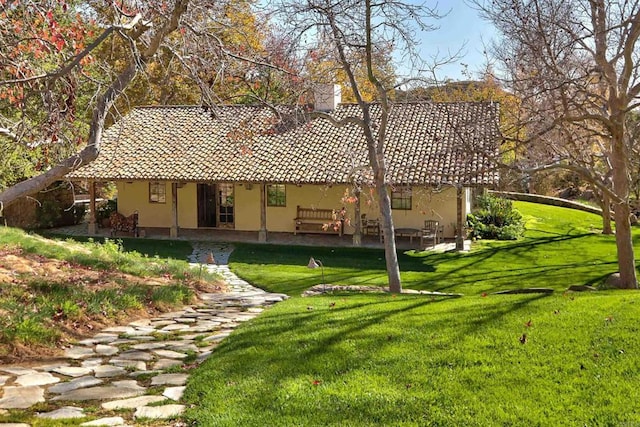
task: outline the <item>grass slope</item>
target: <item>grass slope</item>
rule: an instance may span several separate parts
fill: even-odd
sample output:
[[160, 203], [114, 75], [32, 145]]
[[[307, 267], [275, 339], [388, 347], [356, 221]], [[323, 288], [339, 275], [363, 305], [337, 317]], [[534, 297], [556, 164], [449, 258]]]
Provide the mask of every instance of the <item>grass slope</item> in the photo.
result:
[[[600, 285], [609, 275], [617, 270], [614, 236], [605, 236], [600, 233], [601, 219], [595, 215], [579, 211], [521, 202], [515, 204], [523, 213], [527, 222], [526, 238], [514, 242], [482, 241], [475, 243], [470, 253], [436, 253], [410, 251], [398, 254], [403, 285], [407, 288], [439, 291], [460, 292], [468, 295], [521, 287], [547, 286], [560, 290], [574, 284]], [[247, 280], [271, 291], [296, 295], [321, 281], [320, 270], [309, 270], [306, 266], [310, 256], [322, 260], [327, 283], [354, 285], [387, 285], [383, 250], [359, 248], [325, 248], [278, 246], [274, 245], [267, 248], [259, 245], [239, 244], [232, 255], [231, 266], [235, 272]]]
[[319, 282], [319, 271], [305, 269], [309, 254], [324, 260], [330, 282], [384, 284], [380, 252], [363, 250], [284, 248], [270, 251], [247, 245], [234, 254], [232, 267], [258, 285], [295, 295], [234, 332], [190, 378], [184, 398], [193, 405], [186, 418], [200, 425], [408, 426], [599, 425], [636, 425], [640, 420], [634, 404], [640, 397], [636, 376], [640, 366], [640, 313], [638, 292], [612, 291], [584, 294], [557, 292], [552, 295], [481, 295], [485, 291], [522, 286], [550, 286], [560, 290], [573, 283], [597, 283], [616, 268], [613, 237], [598, 235], [599, 217], [564, 209], [520, 203], [516, 206], [528, 217], [527, 238], [517, 242], [482, 242], [469, 254], [406, 254], [402, 257], [404, 281], [414, 288], [461, 291], [467, 294], [464, 298], [448, 299], [403, 295], [337, 295], [308, 298], [297, 297], [303, 288]]
[[[108, 241], [101, 243], [50, 240], [15, 228], [0, 228], [0, 362], [22, 358], [35, 358], [55, 355], [59, 347], [93, 332], [96, 328], [134, 317], [146, 316], [191, 302], [195, 294], [194, 288], [203, 285], [186, 261], [149, 257], [127, 249], [117, 241]], [[147, 250], [154, 246], [169, 246], [161, 242], [146, 241]], [[169, 251], [176, 252], [178, 245]], [[208, 273], [204, 278], [213, 279]]]

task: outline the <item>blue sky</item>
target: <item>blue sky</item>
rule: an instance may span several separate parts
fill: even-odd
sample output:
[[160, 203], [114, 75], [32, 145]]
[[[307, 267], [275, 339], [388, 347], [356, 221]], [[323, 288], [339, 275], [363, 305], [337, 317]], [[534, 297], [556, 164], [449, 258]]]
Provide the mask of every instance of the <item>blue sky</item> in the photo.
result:
[[[419, 34], [421, 42], [420, 51], [422, 58], [427, 61], [439, 51], [441, 56], [449, 52], [455, 53], [463, 46], [464, 57], [452, 63], [442, 67], [437, 74], [438, 80], [452, 79], [457, 80], [466, 80], [470, 78], [464, 74], [465, 67], [461, 64], [467, 64], [470, 72], [476, 77], [479, 71], [483, 70], [486, 62], [483, 52], [484, 48], [483, 42], [488, 45], [496, 35], [496, 31], [492, 24], [480, 18], [478, 12], [466, 4], [464, 0], [443, 0], [438, 2], [438, 10], [440, 14], [449, 13], [436, 23], [440, 28], [436, 30]], [[433, 3], [429, 0], [427, 4]]]

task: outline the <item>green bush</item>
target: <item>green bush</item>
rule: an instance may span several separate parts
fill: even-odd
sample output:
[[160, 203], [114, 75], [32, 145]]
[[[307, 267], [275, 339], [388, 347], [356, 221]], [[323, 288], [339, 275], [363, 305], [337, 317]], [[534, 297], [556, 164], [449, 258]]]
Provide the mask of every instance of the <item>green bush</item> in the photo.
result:
[[52, 228], [58, 224], [62, 216], [62, 209], [59, 202], [55, 200], [45, 200], [37, 207], [36, 212], [37, 219], [39, 228]]
[[478, 197], [478, 211], [468, 214], [467, 219], [467, 225], [470, 230], [470, 237], [474, 239], [516, 240], [524, 235], [524, 221], [521, 214], [517, 210], [513, 208], [511, 200], [503, 199], [487, 193], [483, 194]]

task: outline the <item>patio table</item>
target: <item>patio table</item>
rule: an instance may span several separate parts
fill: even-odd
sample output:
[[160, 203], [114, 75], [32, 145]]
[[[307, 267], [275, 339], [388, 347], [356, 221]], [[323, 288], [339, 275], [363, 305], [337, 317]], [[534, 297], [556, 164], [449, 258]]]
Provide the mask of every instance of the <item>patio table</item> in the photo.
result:
[[413, 237], [420, 237], [420, 230], [415, 228], [396, 228], [395, 231], [396, 236], [401, 237], [405, 236], [404, 237], [408, 236], [412, 245], [413, 242]]

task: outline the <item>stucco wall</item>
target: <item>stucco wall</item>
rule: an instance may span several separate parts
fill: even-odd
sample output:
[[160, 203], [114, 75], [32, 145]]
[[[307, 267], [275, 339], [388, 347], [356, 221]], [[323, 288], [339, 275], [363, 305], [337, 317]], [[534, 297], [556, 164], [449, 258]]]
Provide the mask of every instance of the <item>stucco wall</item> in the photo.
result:
[[235, 229], [243, 231], [252, 231], [259, 230], [260, 226], [260, 186], [251, 184], [234, 184], [235, 210]]
[[[124, 215], [129, 215], [137, 210], [139, 215], [139, 227], [169, 227], [171, 223], [171, 182], [166, 183], [166, 203], [153, 203], [149, 202], [149, 183], [145, 181], [135, 181], [133, 182], [117, 182], [116, 185], [118, 193], [118, 211]], [[197, 228], [196, 184], [189, 183], [178, 189], [178, 223], [180, 228]]]
[[[178, 226], [181, 228], [197, 228], [197, 219], [198, 215], [197, 206], [197, 184], [193, 183], [186, 183], [182, 188], [178, 188]], [[167, 187], [170, 192], [170, 184], [167, 182]], [[170, 200], [170, 194], [169, 196], [169, 202]]]
[[[348, 186], [342, 185], [327, 186], [317, 185], [286, 185], [286, 207], [267, 207], [267, 230], [275, 232], [293, 232], [297, 205], [325, 209], [339, 209], [345, 205], [352, 224], [354, 224], [354, 205], [341, 202]], [[427, 188], [415, 187], [412, 191], [412, 210], [393, 210], [394, 224], [396, 228], [421, 228], [425, 219], [437, 219], [445, 228], [445, 237], [453, 238], [456, 218], [456, 190], [452, 186], [439, 191]], [[169, 227], [171, 223], [171, 183], [166, 183], [167, 194], [165, 203], [149, 203], [148, 182], [118, 182], [118, 210], [126, 216], [138, 210], [140, 227]], [[234, 188], [235, 210], [235, 229], [245, 231], [260, 229], [260, 185], [235, 184]], [[178, 224], [180, 228], [197, 229], [197, 183], [187, 183], [178, 189]], [[361, 213], [365, 213], [369, 219], [380, 218], [378, 200], [375, 191], [365, 190], [361, 196]], [[469, 212], [470, 199], [468, 190], [463, 204], [464, 216]], [[352, 234], [355, 230], [353, 226], [346, 225], [344, 230], [345, 234]]]

